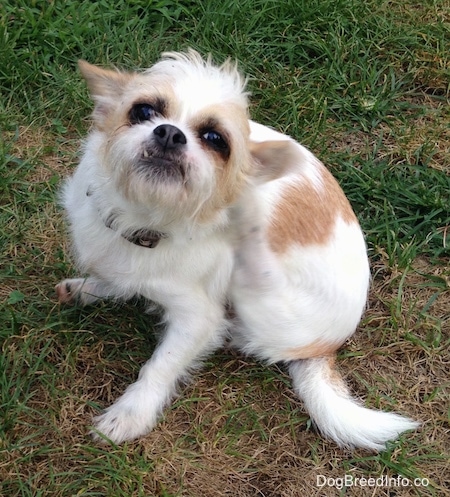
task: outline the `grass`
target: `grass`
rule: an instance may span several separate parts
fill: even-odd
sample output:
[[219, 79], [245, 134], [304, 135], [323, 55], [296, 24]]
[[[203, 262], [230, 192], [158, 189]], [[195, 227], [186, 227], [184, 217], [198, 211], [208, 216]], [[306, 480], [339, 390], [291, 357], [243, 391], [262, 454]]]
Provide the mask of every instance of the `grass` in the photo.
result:
[[[450, 495], [448, 484], [449, 410], [450, 281], [449, 262], [450, 233], [449, 32], [450, 7], [443, 1], [307, 0], [300, 7], [297, 1], [258, 0], [189, 2], [104, 0], [90, 3], [7, 0], [0, 5], [0, 191], [0, 280], [0, 496], [231, 496], [367, 495], [367, 488], [317, 487], [317, 474], [330, 478], [394, 476], [429, 479], [428, 487], [375, 487], [373, 496]], [[232, 56], [250, 77], [252, 116], [296, 137], [323, 159], [339, 180], [357, 212], [367, 236], [374, 276], [369, 306], [358, 332], [340, 352], [340, 368], [354, 391], [372, 406], [407, 413], [423, 422], [422, 430], [404, 436], [382, 455], [342, 451], [313, 432], [306, 412], [293, 394], [285, 371], [224, 351], [214, 354], [148, 438], [119, 447], [101, 447], [85, 436], [92, 415], [118, 396], [153, 350], [155, 320], [144, 314], [142, 302], [120, 305], [107, 304], [85, 309], [58, 307], [53, 294], [53, 284], [75, 271], [70, 260], [64, 225], [56, 200], [59, 182], [75, 168], [80, 138], [86, 133], [91, 104], [75, 66], [78, 57], [100, 64], [131, 68], [150, 66], [162, 51], [190, 47], [212, 54], [219, 61]]]

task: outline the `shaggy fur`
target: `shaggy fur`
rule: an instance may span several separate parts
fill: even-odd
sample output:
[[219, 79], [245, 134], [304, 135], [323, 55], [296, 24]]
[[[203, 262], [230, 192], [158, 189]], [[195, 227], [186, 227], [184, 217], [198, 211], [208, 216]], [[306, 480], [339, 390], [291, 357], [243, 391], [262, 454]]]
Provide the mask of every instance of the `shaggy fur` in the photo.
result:
[[143, 436], [154, 427], [161, 413], [176, 393], [177, 384], [207, 355], [223, 344], [228, 324], [225, 317], [225, 304], [230, 300], [237, 318], [230, 331], [234, 347], [268, 362], [286, 362], [297, 394], [302, 398], [320, 432], [344, 446], [383, 450], [385, 442], [417, 424], [401, 416], [368, 410], [353, 400], [334, 367], [335, 350], [354, 332], [364, 310], [369, 282], [369, 268], [364, 239], [356, 218], [344, 194], [328, 171], [308, 150], [286, 136], [248, 120], [245, 82], [232, 63], [217, 67], [192, 51], [185, 54], [171, 53], [145, 72], [127, 73], [105, 70], [80, 61], [80, 67], [95, 103], [94, 126], [84, 146], [83, 157], [74, 175], [66, 181], [63, 193], [76, 259], [80, 268], [89, 277], [62, 281], [56, 288], [60, 302], [90, 304], [101, 298], [129, 299], [137, 294], [163, 307], [167, 326], [165, 335], [148, 362], [141, 369], [138, 380], [127, 388], [122, 396], [94, 420], [96, 438], [101, 434], [117, 443]]

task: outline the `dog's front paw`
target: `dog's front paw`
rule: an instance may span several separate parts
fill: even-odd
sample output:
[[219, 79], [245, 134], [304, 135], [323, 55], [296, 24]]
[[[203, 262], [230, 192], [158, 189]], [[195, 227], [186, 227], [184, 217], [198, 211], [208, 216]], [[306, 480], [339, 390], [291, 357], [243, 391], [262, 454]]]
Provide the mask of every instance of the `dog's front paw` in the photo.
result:
[[113, 405], [102, 414], [94, 418], [93, 423], [93, 429], [91, 432], [92, 437], [98, 441], [105, 441], [109, 440], [117, 444], [136, 439], [144, 435], [150, 431], [152, 427], [145, 418], [139, 415], [131, 409], [125, 409], [117, 405]]

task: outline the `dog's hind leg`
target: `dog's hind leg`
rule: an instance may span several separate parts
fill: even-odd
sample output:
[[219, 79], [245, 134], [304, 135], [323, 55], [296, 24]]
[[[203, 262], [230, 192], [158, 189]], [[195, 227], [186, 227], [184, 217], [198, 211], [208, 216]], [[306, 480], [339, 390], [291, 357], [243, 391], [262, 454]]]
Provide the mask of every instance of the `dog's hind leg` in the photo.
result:
[[71, 304], [90, 305], [101, 299], [111, 296], [111, 292], [109, 286], [103, 282], [94, 278], [89, 277], [85, 278], [65, 279], [56, 285], [55, 289], [59, 303]]

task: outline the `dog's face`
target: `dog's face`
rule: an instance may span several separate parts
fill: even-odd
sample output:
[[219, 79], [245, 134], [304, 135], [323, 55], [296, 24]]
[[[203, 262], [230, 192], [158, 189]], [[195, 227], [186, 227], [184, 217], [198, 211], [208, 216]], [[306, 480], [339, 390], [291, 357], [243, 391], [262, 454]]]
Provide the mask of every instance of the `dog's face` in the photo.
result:
[[170, 210], [172, 215], [210, 217], [218, 209], [230, 204], [238, 194], [250, 164], [248, 115], [244, 82], [234, 66], [228, 63], [216, 68], [208, 61], [203, 61], [194, 51], [187, 54], [168, 54], [153, 67], [142, 73], [126, 73], [102, 69], [80, 60], [79, 66], [95, 102], [94, 117], [95, 131], [88, 147], [101, 165], [107, 181], [113, 181], [117, 190], [130, 202], [163, 210]]

